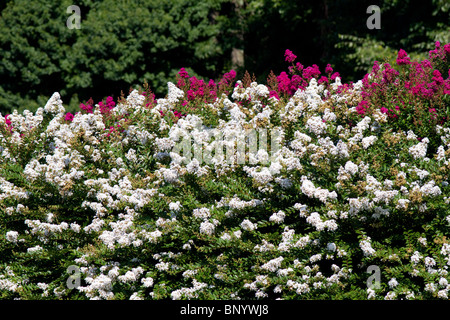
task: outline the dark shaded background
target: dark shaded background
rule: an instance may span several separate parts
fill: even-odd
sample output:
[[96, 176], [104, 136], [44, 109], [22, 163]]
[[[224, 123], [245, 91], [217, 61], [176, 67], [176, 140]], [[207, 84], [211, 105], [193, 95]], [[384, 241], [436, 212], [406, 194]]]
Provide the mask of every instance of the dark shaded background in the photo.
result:
[[[283, 0], [176, 0], [172, 1], [152, 0], [143, 1], [137, 0], [11, 0], [0, 2], [0, 110], [2, 114], [10, 113], [13, 109], [34, 111], [39, 106], [43, 107], [53, 92], [59, 91], [68, 111], [76, 111], [80, 102], [84, 102], [91, 97], [97, 102], [109, 95], [117, 98], [123, 90], [126, 95], [131, 87], [135, 88], [147, 81], [159, 97], [166, 95], [167, 81], [175, 81], [175, 75], [182, 66], [191, 74], [207, 79], [216, 79], [233, 67], [238, 73], [238, 79], [247, 70], [263, 83], [272, 69], [277, 74], [287, 69], [288, 64], [284, 60], [284, 49], [292, 50], [304, 66], [318, 64], [322, 72], [329, 62], [346, 82], [359, 80], [372, 65], [374, 60], [395, 59], [399, 48], [405, 49], [412, 58], [425, 59], [429, 50], [434, 48], [434, 41], [450, 43], [450, 0], [363, 1], [359, 0], [305, 0], [301, 1]], [[381, 29], [369, 30], [365, 24], [370, 15], [366, 11], [369, 5], [378, 5], [381, 10]], [[71, 15], [65, 11], [69, 5], [78, 5], [81, 10], [81, 29], [68, 29], [65, 22]], [[238, 57], [241, 52], [242, 61], [231, 58]]]

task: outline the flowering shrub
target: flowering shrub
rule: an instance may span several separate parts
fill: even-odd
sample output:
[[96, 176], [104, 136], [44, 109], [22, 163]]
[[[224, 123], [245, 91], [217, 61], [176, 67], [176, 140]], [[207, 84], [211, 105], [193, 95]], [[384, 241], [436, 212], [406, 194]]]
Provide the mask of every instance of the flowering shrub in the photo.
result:
[[442, 125], [449, 120], [450, 108], [450, 78], [450, 45], [440, 46], [439, 42], [436, 42], [436, 49], [431, 51], [429, 55], [431, 60], [425, 60], [421, 62], [415, 61], [411, 62], [404, 49], [399, 50], [396, 64], [400, 67], [400, 71], [396, 70], [388, 64], [381, 66], [375, 62], [371, 73], [366, 75], [363, 80], [364, 86], [362, 95], [363, 99], [357, 108], [358, 112], [363, 115], [370, 110], [378, 110], [387, 115], [394, 130], [406, 130], [413, 128], [419, 139], [429, 136], [429, 155], [439, 147], [441, 140], [436, 131], [437, 125]]
[[[135, 91], [115, 102], [110, 98], [96, 104], [88, 100], [75, 115], [66, 113], [58, 92], [34, 114], [28, 111], [0, 116], [0, 297], [30, 299], [387, 299], [448, 299], [450, 254], [449, 229], [450, 130], [447, 119], [449, 104], [449, 77], [442, 68], [448, 68], [448, 45], [436, 48], [429, 61], [413, 62], [401, 50], [397, 59], [398, 71], [388, 64], [375, 63], [372, 72], [356, 83], [342, 84], [339, 76], [329, 64], [323, 77], [317, 65], [304, 68], [291, 51], [286, 50], [285, 59], [291, 66], [279, 75], [271, 74], [265, 84], [254, 83], [249, 75], [235, 82], [236, 72], [230, 71], [219, 82], [198, 80], [181, 68], [176, 84], [168, 83], [168, 96], [156, 99], [147, 86], [144, 92]], [[380, 286], [368, 286], [369, 265], [380, 269]]]

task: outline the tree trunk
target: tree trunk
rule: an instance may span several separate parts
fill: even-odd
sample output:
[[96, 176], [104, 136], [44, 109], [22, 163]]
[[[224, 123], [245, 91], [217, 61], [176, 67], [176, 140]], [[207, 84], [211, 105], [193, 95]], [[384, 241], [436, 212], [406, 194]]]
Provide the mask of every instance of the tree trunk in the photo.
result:
[[235, 7], [235, 11], [237, 19], [237, 28], [235, 45], [232, 49], [231, 56], [231, 61], [232, 69], [239, 69], [244, 68], [245, 64], [244, 51], [244, 37], [245, 29], [244, 27], [245, 19], [243, 16], [242, 10], [245, 5], [245, 0], [232, 0]]

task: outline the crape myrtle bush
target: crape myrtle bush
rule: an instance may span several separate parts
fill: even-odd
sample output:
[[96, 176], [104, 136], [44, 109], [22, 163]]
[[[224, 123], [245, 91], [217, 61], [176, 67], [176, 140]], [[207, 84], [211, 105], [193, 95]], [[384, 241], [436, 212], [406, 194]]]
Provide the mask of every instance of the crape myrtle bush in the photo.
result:
[[[91, 100], [81, 105], [78, 114], [66, 113], [58, 92], [34, 114], [28, 111], [0, 116], [0, 297], [10, 299], [426, 299], [448, 299], [450, 254], [449, 228], [450, 220], [449, 192], [450, 152], [449, 104], [450, 82], [450, 46], [437, 43], [428, 61], [412, 61], [402, 49], [393, 65], [375, 62], [372, 72], [356, 83], [344, 83], [329, 64], [323, 74], [316, 65], [304, 67], [290, 50], [286, 50], [285, 59], [290, 65], [286, 73], [269, 75], [266, 84], [258, 84], [247, 74], [238, 82], [234, 71], [225, 74], [219, 83], [197, 79], [181, 68], [175, 83], [168, 83], [168, 96], [157, 99], [147, 85], [142, 92], [134, 90], [116, 102], [109, 98], [96, 104]], [[245, 129], [253, 129], [269, 138], [277, 132], [278, 149], [272, 149], [272, 144], [246, 153], [244, 163], [237, 162], [237, 141], [248, 141]], [[380, 269], [380, 287], [367, 286], [368, 267], [374, 265]], [[80, 269], [79, 285], [69, 286], [69, 266]], [[199, 150], [212, 156], [207, 162], [191, 156]], [[193, 148], [177, 148], [187, 136]], [[212, 128], [228, 140], [210, 137]]]

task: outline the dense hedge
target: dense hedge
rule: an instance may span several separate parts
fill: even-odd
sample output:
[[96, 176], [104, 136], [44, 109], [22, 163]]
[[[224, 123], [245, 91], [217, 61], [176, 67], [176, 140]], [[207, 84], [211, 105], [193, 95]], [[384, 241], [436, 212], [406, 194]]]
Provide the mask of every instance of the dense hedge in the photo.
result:
[[[258, 84], [248, 75], [236, 82], [234, 70], [226, 74], [219, 83], [202, 81], [180, 69], [176, 84], [169, 82], [167, 97], [156, 99], [148, 87], [144, 92], [133, 91], [116, 102], [110, 98], [97, 104], [88, 101], [77, 114], [66, 113], [58, 92], [34, 114], [27, 111], [0, 117], [0, 297], [30, 299], [394, 299], [448, 299], [450, 254], [449, 229], [450, 220], [449, 197], [450, 147], [449, 108], [450, 80], [450, 46], [437, 43], [428, 60], [412, 62], [402, 49], [393, 65], [375, 62], [371, 73], [356, 83], [341, 84], [339, 75], [328, 65], [323, 75], [317, 66], [303, 67], [292, 51], [286, 50], [285, 60], [291, 64], [288, 72], [270, 76], [266, 84]], [[371, 270], [379, 271], [379, 282], [370, 282]], [[242, 144], [250, 149], [242, 153]]]

